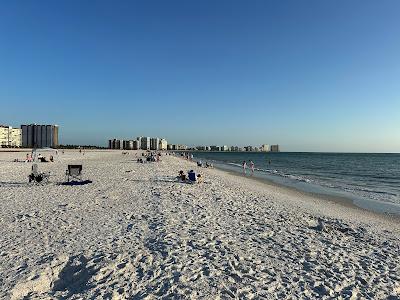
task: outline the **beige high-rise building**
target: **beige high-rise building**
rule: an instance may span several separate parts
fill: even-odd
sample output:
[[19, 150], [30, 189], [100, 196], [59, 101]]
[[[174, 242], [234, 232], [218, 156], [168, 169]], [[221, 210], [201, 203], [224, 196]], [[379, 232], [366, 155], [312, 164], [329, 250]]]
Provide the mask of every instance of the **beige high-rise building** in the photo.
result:
[[162, 138], [161, 137], [159, 144], [159, 150], [167, 150], [167, 146], [168, 144], [166, 139]]
[[18, 128], [13, 128], [9, 126], [0, 126], [0, 147], [13, 147], [13, 148], [22, 146], [22, 130]]
[[21, 147], [22, 145], [22, 130], [19, 128], [11, 128], [9, 132], [9, 146], [14, 147]]
[[260, 151], [265, 152], [269, 152], [270, 150], [270, 146], [268, 144], [264, 144], [260, 147]]
[[9, 136], [9, 127], [7, 126], [0, 126], [0, 147], [6, 147], [8, 146]]

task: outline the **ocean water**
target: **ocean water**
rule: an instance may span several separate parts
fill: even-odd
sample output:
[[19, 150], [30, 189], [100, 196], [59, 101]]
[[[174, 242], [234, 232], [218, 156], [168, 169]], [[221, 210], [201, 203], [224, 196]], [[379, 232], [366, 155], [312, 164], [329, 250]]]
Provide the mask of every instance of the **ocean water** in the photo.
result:
[[[370, 154], [336, 153], [263, 153], [229, 152], [192, 152], [196, 160], [213, 162], [218, 167], [224, 169], [242, 173], [242, 161], [246, 159], [247, 165], [251, 159], [255, 165], [255, 177], [262, 178], [308, 192], [342, 197], [350, 200], [358, 206], [376, 211], [400, 214], [400, 154]], [[248, 168], [247, 177], [251, 173]]]

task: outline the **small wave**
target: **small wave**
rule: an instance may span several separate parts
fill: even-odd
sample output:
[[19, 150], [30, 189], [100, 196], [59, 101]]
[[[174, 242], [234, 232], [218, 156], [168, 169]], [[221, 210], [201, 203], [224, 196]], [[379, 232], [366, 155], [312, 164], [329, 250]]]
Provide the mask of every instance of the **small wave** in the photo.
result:
[[310, 183], [312, 180], [308, 178], [303, 177], [298, 175], [288, 174], [286, 174], [277, 170], [261, 169], [255, 169], [261, 172], [269, 173], [270, 174], [277, 175], [282, 177], [287, 178], [298, 181]]
[[[351, 190], [364, 192], [371, 193], [380, 194], [384, 194], [392, 196], [398, 196], [397, 194], [385, 191], [381, 191], [373, 190], [364, 188], [360, 188], [354, 187], [352, 188], [351, 189]], [[350, 188], [349, 189], [350, 191]]]
[[242, 165], [237, 163], [231, 163], [229, 162], [226, 164], [235, 166], [239, 167], [242, 167]]
[[[331, 167], [323, 168], [311, 168], [307, 169], [307, 165], [302, 166], [294, 165], [286, 165], [281, 162], [281, 165], [258, 164], [259, 168], [255, 168], [256, 173], [263, 174], [267, 178], [283, 178], [282, 184], [289, 184], [289, 182], [302, 182], [321, 187], [329, 193], [334, 192], [343, 192], [351, 197], [355, 196], [357, 197], [385, 202], [396, 203], [400, 203], [400, 188], [399, 190], [400, 177], [394, 173], [398, 171], [377, 172], [373, 172], [366, 170], [361, 174], [354, 172], [349, 167], [345, 170], [337, 169], [336, 164]], [[218, 160], [218, 164], [229, 165], [231, 169], [236, 169], [237, 172], [241, 172], [242, 167], [241, 160], [226, 160], [224, 161]], [[306, 186], [299, 185], [299, 188], [307, 188]], [[282, 170], [278, 169], [282, 166]], [[319, 169], [317, 173], [315, 169]]]
[[290, 175], [283, 175], [286, 176], [291, 179], [297, 180], [303, 182], [309, 183], [313, 181], [312, 180], [307, 178], [304, 178], [300, 176]]
[[[312, 182], [312, 180], [308, 178], [303, 177], [298, 175], [288, 174], [286, 174], [277, 170], [265, 169], [259, 168], [255, 168], [255, 171], [257, 171], [270, 174], [275, 175], [286, 178], [294, 180], [308, 183]], [[229, 162], [228, 163], [228, 164], [233, 166], [242, 167], [242, 165], [237, 163]]]

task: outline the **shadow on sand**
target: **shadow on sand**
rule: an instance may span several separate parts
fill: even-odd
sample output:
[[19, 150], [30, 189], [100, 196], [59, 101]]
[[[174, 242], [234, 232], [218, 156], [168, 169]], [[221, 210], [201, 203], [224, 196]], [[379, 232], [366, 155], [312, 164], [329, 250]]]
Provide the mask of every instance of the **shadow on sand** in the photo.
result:
[[84, 185], [92, 183], [92, 181], [90, 180], [86, 180], [82, 181], [73, 181], [60, 183], [60, 185], [73, 186], [77, 186]]

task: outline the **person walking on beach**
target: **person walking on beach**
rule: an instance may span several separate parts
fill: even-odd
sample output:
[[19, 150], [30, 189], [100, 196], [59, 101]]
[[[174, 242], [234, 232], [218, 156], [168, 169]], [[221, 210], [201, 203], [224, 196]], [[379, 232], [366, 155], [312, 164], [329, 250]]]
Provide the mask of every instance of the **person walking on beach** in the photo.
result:
[[252, 176], [254, 173], [254, 162], [251, 160], [249, 160], [250, 168], [251, 168]]
[[245, 176], [246, 174], [246, 168], [247, 166], [246, 161], [243, 161], [242, 165], [243, 169], [243, 172]]

